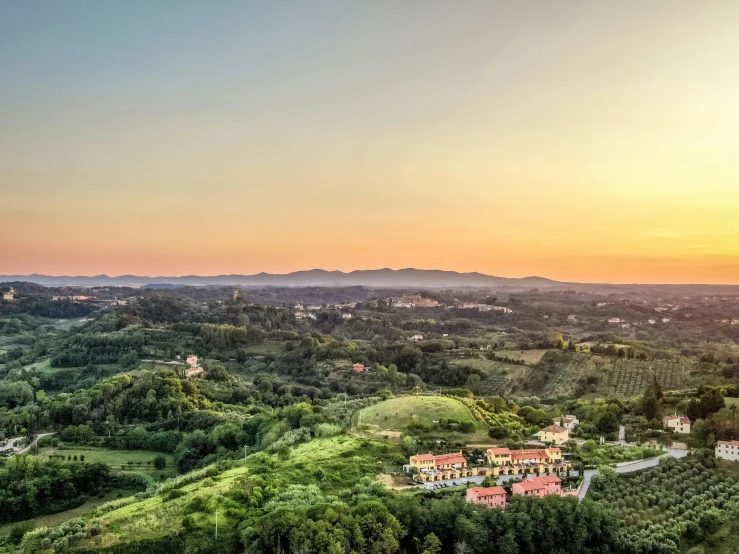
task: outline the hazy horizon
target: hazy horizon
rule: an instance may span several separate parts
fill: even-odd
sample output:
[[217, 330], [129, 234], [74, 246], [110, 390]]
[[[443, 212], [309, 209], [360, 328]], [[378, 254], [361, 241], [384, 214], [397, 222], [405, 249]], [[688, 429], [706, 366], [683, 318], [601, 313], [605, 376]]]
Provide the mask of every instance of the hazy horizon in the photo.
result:
[[198, 275], [284, 273], [318, 267], [330, 270], [418, 267], [516, 277], [535, 275], [567, 282], [739, 284], [739, 85], [735, 54], [739, 49], [739, 9], [732, 2], [630, 1], [483, 2], [255, 3], [232, 1], [0, 2], [0, 192], [2, 196], [0, 275]]

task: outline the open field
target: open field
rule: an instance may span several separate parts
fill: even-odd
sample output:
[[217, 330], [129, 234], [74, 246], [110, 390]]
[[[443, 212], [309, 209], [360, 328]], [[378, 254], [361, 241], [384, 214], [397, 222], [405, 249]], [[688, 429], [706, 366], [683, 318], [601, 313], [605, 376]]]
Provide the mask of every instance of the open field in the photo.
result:
[[[173, 456], [152, 451], [134, 450], [119, 450], [91, 447], [44, 447], [39, 450], [38, 457], [47, 460], [53, 455], [62, 455], [66, 458], [77, 456], [78, 461], [83, 455], [86, 462], [100, 462], [108, 464], [113, 472], [130, 471], [154, 475], [163, 474], [168, 477], [176, 474]], [[153, 465], [154, 458], [162, 454], [167, 460], [167, 466], [162, 470], [157, 470]]]
[[726, 397], [724, 398], [726, 406], [739, 406], [739, 398], [730, 397]]
[[390, 399], [362, 409], [359, 413], [357, 422], [360, 426], [364, 425], [382, 430], [401, 431], [412, 421], [416, 421], [425, 425], [432, 426], [434, 421], [445, 419], [476, 422], [474, 418], [467, 408], [457, 399], [439, 396], [404, 396]]

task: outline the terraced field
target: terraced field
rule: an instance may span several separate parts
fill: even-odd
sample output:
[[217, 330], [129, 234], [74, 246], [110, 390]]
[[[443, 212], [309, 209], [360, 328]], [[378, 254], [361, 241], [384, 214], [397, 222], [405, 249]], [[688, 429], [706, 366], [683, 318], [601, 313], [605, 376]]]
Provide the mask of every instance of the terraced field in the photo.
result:
[[532, 368], [522, 365], [511, 364], [497, 360], [492, 360], [482, 357], [476, 358], [464, 358], [453, 360], [451, 363], [455, 365], [462, 365], [472, 367], [486, 373], [486, 377], [482, 381], [479, 395], [504, 395], [521, 386], [529, 376]]
[[690, 364], [686, 362], [679, 362], [664, 360], [645, 361], [639, 360], [618, 359], [613, 362], [614, 369], [609, 385], [610, 391], [618, 394], [629, 395], [642, 394], [655, 376], [660, 386], [665, 390], [672, 390], [680, 388], [685, 376], [690, 369]]

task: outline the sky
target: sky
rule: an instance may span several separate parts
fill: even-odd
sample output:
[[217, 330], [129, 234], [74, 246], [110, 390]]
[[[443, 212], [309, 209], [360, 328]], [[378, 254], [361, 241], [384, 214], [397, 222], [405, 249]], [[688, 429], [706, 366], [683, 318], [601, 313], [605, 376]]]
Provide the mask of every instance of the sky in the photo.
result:
[[572, 282], [739, 283], [739, 3], [719, 0], [453, 1], [412, 0], [328, 1], [126, 0], [0, 0], [0, 274], [108, 275], [204, 275], [326, 269], [416, 268], [473, 271], [508, 277], [538, 275]]

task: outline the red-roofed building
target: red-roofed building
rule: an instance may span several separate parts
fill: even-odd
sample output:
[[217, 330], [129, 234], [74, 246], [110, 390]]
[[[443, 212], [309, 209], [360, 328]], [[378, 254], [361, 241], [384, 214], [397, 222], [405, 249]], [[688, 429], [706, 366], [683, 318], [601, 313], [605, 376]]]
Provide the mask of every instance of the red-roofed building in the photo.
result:
[[365, 367], [363, 364], [359, 363], [354, 363], [353, 366], [354, 371], [360, 373], [365, 371]]
[[542, 497], [549, 494], [561, 494], [561, 481], [559, 477], [555, 475], [546, 475], [548, 476], [533, 477], [512, 485], [512, 494], [516, 495], [537, 496]]
[[446, 480], [472, 476], [474, 474], [467, 467], [467, 462], [460, 452], [447, 454], [438, 455], [428, 454], [423, 454], [410, 457], [410, 465], [414, 467], [419, 471], [421, 479], [425, 482]]
[[690, 434], [691, 430], [691, 423], [688, 417], [680, 416], [676, 415], [671, 415], [663, 417], [663, 426], [676, 432], [682, 434]]
[[496, 486], [492, 487], [476, 487], [467, 489], [466, 494], [466, 498], [467, 502], [486, 506], [490, 508], [505, 508], [507, 495], [505, 489], [500, 486]]
[[569, 430], [565, 427], [561, 427], [557, 425], [549, 425], [534, 435], [546, 443], [553, 443], [557, 445], [562, 444], [569, 440]]
[[551, 448], [516, 450], [511, 450], [507, 448], [492, 448], [487, 450], [487, 461], [492, 467], [491, 475], [536, 475], [552, 473], [560, 473], [566, 471], [567, 465], [559, 448]]
[[730, 461], [739, 461], [739, 441], [734, 440], [730, 441], [718, 441], [715, 448], [715, 456], [718, 458]]

